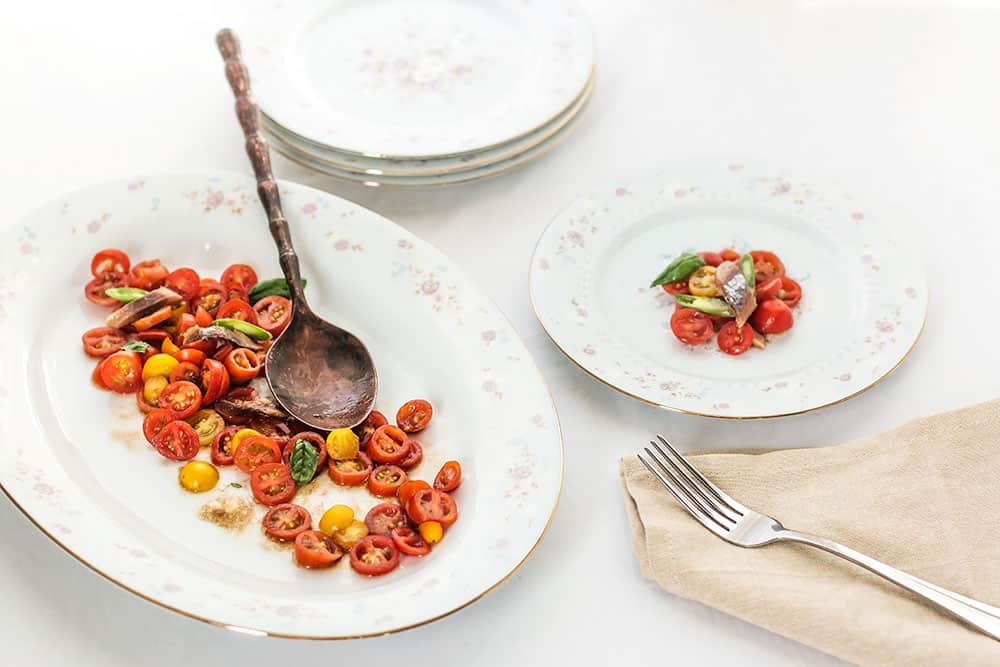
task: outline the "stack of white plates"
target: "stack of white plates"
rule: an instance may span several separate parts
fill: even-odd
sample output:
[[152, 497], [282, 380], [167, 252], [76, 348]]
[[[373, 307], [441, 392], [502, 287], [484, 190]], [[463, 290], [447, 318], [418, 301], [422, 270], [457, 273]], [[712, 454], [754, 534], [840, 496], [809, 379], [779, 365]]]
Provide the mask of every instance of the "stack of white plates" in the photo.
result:
[[369, 185], [424, 187], [476, 180], [511, 170], [550, 150], [571, 132], [587, 102], [594, 84], [594, 42], [588, 19], [571, 0], [476, 0], [297, 0], [260, 11], [240, 30], [256, 97], [262, 109], [263, 125], [274, 149], [297, 162], [334, 177]]

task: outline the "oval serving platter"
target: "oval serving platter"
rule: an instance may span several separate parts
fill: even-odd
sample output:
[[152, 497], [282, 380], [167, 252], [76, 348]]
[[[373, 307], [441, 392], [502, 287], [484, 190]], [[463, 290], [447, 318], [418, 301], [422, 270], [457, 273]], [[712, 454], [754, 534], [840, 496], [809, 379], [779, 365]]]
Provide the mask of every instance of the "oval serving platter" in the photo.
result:
[[[231, 262], [250, 262], [262, 278], [281, 275], [253, 181], [237, 175], [148, 176], [99, 186], [61, 198], [18, 221], [0, 252], [0, 333], [0, 488], [49, 537], [99, 574], [150, 601], [196, 619], [251, 633], [304, 638], [344, 638], [383, 634], [429, 622], [464, 607], [504, 581], [533, 551], [554, 512], [561, 486], [562, 448], [557, 417], [547, 387], [520, 339], [502, 313], [442, 254], [397, 225], [355, 204], [301, 185], [282, 183], [282, 193], [315, 311], [361, 336], [375, 358], [382, 388], [375, 408], [391, 413], [408, 398], [425, 397], [435, 405], [435, 421], [421, 436], [426, 456], [412, 476], [429, 480], [446, 459], [460, 459], [466, 476], [456, 495], [462, 517], [427, 558], [406, 558], [399, 569], [381, 578], [360, 577], [344, 561], [326, 572], [296, 568], [290, 551], [266, 539], [259, 526], [264, 507], [252, 503], [252, 517], [241, 530], [200, 519], [203, 506], [225, 496], [235, 503], [251, 500], [246, 476], [228, 466], [217, 489], [204, 494], [187, 494], [177, 483], [178, 464], [162, 458], [144, 441], [134, 398], [96, 390], [89, 378], [95, 362], [83, 353], [79, 337], [107, 314], [82, 296], [92, 254], [103, 247], [121, 247], [134, 258], [160, 257], [168, 266], [193, 266], [203, 275], [217, 275]], [[365, 491], [335, 487], [324, 474], [296, 496], [317, 521], [326, 506], [346, 502], [362, 514], [377, 502]]]
[[[755, 172], [743, 164], [685, 165], [684, 176], [667, 174], [638, 185], [612, 187], [579, 200], [557, 216], [539, 238], [530, 269], [530, 292], [536, 315], [555, 344], [586, 373], [617, 390], [652, 405], [692, 414], [723, 418], [765, 418], [807, 412], [851, 398], [883, 379], [901, 363], [920, 337], [927, 311], [927, 288], [924, 267], [902, 237], [880, 226], [877, 214], [840, 192], [826, 190], [779, 175]], [[796, 325], [763, 350], [752, 349], [737, 358], [721, 353], [714, 339], [701, 346], [686, 346], [675, 338], [668, 327], [675, 300], [660, 288], [649, 288], [650, 281], [679, 253], [727, 248], [773, 250], [785, 261], [788, 275], [801, 283], [804, 297], [794, 311]]]

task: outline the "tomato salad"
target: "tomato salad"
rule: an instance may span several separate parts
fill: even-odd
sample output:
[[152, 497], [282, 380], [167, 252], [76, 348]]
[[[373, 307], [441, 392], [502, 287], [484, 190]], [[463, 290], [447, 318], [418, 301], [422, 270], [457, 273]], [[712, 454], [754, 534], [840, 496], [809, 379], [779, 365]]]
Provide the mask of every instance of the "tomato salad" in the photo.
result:
[[[254, 501], [269, 508], [262, 520], [263, 532], [274, 541], [293, 543], [296, 562], [306, 568], [328, 568], [347, 554], [352, 569], [365, 576], [384, 575], [397, 567], [401, 556], [426, 556], [459, 516], [453, 495], [463, 479], [459, 462], [447, 461], [432, 482], [410, 479], [409, 474], [423, 459], [423, 447], [414, 436], [428, 428], [434, 412], [430, 402], [416, 398], [399, 407], [393, 424], [380, 411], [373, 411], [359, 427], [320, 433], [291, 418], [255, 380], [262, 370], [271, 341], [285, 329], [291, 317], [290, 295], [284, 279], [260, 280], [251, 266], [234, 263], [217, 279], [202, 277], [192, 268], [168, 269], [158, 258], [133, 264], [122, 250], [106, 249], [95, 254], [84, 293], [92, 303], [113, 309], [104, 325], [87, 331], [82, 338], [84, 353], [98, 360], [91, 379], [102, 389], [135, 396], [145, 438], [162, 457], [182, 463], [177, 476], [183, 489], [199, 494], [217, 486], [220, 467], [234, 466], [247, 476]], [[314, 529], [310, 511], [292, 502], [300, 488], [319, 476], [324, 468], [334, 485], [366, 488], [378, 502], [361, 520], [350, 506], [337, 504], [327, 509]]]
[[683, 253], [673, 260], [651, 283], [650, 287], [660, 286], [675, 298], [676, 306], [670, 320], [670, 328], [676, 338], [687, 345], [704, 344], [716, 334], [718, 347], [728, 355], [741, 355], [752, 347], [765, 348], [774, 337], [791, 329], [794, 324], [793, 308], [800, 302], [802, 295], [801, 285], [786, 274], [784, 263], [774, 252], [756, 249], [742, 255], [729, 247], [720, 252]]

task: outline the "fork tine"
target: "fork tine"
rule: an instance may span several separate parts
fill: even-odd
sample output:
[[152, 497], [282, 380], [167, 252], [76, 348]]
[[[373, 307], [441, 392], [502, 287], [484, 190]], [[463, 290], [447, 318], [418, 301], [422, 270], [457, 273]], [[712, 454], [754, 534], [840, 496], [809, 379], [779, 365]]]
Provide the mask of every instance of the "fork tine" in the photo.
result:
[[749, 509], [724, 492], [716, 485], [710, 481], [686, 460], [663, 436], [658, 434], [657, 437], [659, 441], [669, 449], [669, 450], [691, 474], [701, 482], [708, 491], [727, 507], [741, 516], [747, 514]]
[[[704, 525], [718, 533], [717, 527], [724, 533], [728, 532], [733, 526], [733, 522], [729, 521], [726, 517], [708, 507], [692, 493], [685, 483], [648, 448], [643, 448], [649, 459], [656, 463], [658, 468], [669, 479], [671, 486], [683, 496], [682, 502], [687, 510]], [[674, 497], [678, 497], [677, 492]]]
[[[699, 483], [697, 477], [693, 476], [680, 465], [655, 442], [651, 441], [650, 443], [678, 476], [683, 480], [687, 488], [694, 491], [702, 500], [702, 504], [707, 506], [727, 520], [734, 523], [739, 521], [741, 515], [715, 497], [710, 497]], [[671, 447], [671, 451], [676, 452]]]
[[726, 531], [719, 527], [717, 523], [712, 521], [698, 510], [691, 503], [682, 493], [678, 487], [655, 468], [642, 454], [638, 454], [637, 458], [649, 471], [674, 497], [683, 508], [687, 510], [689, 514], [705, 527], [718, 536], [723, 536]]

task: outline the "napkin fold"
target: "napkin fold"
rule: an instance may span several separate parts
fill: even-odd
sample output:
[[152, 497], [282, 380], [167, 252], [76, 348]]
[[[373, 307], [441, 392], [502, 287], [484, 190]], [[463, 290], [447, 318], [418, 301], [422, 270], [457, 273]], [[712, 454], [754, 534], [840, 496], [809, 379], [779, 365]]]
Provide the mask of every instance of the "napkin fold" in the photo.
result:
[[[917, 420], [887, 433], [839, 446], [763, 452], [719, 452], [691, 454], [690, 461], [710, 479], [746, 506], [773, 516], [789, 528], [828, 537], [924, 579], [995, 606], [1000, 606], [1000, 400]], [[1000, 665], [1000, 643], [964, 626], [927, 603], [855, 565], [806, 545], [778, 544], [750, 550], [724, 543], [690, 517], [634, 456], [621, 460], [621, 473], [636, 555], [643, 575], [674, 595], [702, 602], [751, 623], [857, 664], [883, 666]]]

